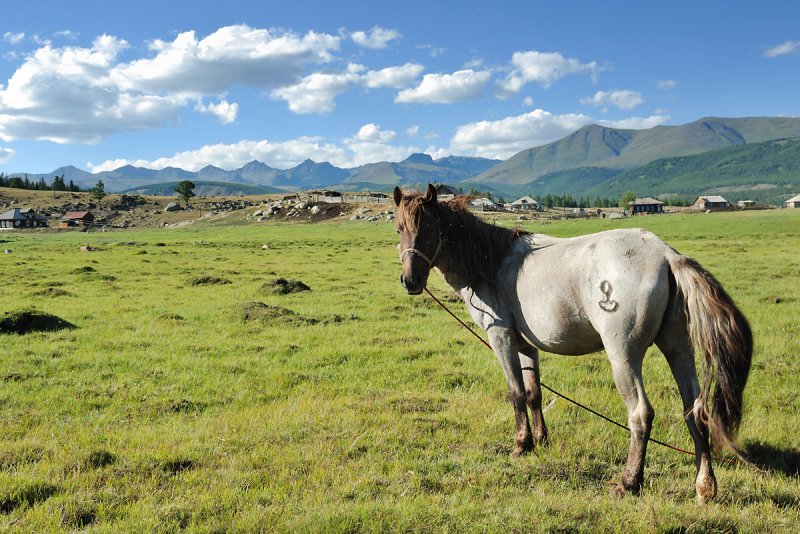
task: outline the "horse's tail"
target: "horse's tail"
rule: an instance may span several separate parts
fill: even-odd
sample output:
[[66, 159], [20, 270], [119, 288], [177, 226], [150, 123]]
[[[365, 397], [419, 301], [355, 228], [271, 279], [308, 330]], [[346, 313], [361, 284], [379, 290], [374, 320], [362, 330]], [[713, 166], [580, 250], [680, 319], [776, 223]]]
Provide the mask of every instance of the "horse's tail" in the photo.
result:
[[[691, 341], [703, 354], [703, 375], [700, 395], [695, 403], [694, 417], [710, 427], [712, 440], [716, 449], [728, 445], [740, 459], [742, 455], [735, 441], [735, 436], [742, 418], [743, 396], [751, 364], [753, 345], [751, 329], [746, 319], [716, 279], [693, 259], [676, 253], [669, 258], [672, 272], [678, 287], [683, 294]], [[710, 417], [708, 409], [708, 402], [712, 381], [716, 382]]]

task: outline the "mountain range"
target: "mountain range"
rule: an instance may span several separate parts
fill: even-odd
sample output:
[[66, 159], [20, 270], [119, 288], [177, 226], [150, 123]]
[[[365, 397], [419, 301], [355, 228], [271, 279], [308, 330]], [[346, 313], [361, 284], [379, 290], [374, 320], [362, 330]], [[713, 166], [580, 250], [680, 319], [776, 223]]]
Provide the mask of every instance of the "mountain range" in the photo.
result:
[[641, 196], [693, 195], [712, 190], [776, 189], [776, 193], [800, 187], [800, 118], [781, 117], [720, 118], [707, 117], [684, 125], [655, 127], [641, 130], [610, 128], [594, 124], [585, 126], [555, 142], [521, 151], [505, 161], [481, 158], [453, 156], [436, 159], [427, 154], [413, 154], [401, 162], [379, 162], [348, 169], [309, 160], [289, 169], [276, 169], [256, 160], [231, 171], [208, 165], [196, 172], [170, 167], [159, 170], [130, 166], [92, 174], [72, 166], [62, 167], [47, 174], [27, 174], [30, 179], [51, 181], [55, 175], [89, 188], [102, 179], [108, 192], [170, 193], [177, 181], [190, 180], [198, 184], [198, 194], [250, 194], [319, 188], [386, 191], [397, 185], [419, 187], [429, 183], [444, 183], [468, 190], [480, 190], [508, 196], [558, 194], [588, 197], [614, 195], [632, 191]]

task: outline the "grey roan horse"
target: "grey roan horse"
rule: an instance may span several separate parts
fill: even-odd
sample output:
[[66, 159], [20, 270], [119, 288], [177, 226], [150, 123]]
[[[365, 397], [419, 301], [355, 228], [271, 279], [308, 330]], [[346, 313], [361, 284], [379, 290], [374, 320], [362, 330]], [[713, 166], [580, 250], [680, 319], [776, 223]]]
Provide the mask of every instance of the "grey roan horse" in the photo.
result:
[[[467, 210], [465, 197], [438, 203], [435, 190], [431, 185], [425, 194], [394, 191], [402, 268], [401, 283], [410, 295], [424, 290], [430, 270], [435, 267], [465, 303], [473, 320], [487, 332], [489, 342], [504, 372], [516, 418], [514, 457], [527, 453], [538, 443], [546, 443], [547, 431], [542, 413], [538, 350], [567, 355], [582, 355], [605, 348], [617, 387], [626, 405], [631, 436], [627, 462], [617, 491], [638, 493], [642, 485], [646, 448], [655, 415], [642, 382], [642, 361], [648, 347], [655, 343], [665, 355], [682, 397], [686, 424], [694, 443], [697, 472], [695, 485], [700, 503], [716, 497], [717, 485], [711, 463], [710, 437], [716, 446], [728, 445], [739, 455], [734, 439], [742, 416], [742, 397], [748, 376], [752, 352], [752, 337], [749, 324], [716, 279], [695, 261], [676, 252], [653, 234], [641, 229], [619, 229], [565, 240], [486, 224]], [[702, 353], [703, 368], [702, 387], [698, 380], [694, 358], [694, 346]], [[526, 409], [531, 411], [533, 430]]]

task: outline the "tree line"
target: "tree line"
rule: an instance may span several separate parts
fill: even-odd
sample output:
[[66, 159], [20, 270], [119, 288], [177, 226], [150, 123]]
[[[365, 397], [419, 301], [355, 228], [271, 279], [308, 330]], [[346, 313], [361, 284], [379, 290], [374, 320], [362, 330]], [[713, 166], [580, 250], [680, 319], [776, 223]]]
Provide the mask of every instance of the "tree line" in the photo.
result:
[[38, 181], [29, 179], [27, 175], [23, 177], [15, 176], [9, 176], [4, 173], [0, 173], [0, 187], [14, 188], [19, 189], [43, 191], [60, 191], [79, 192], [84, 191], [71, 180], [67, 184], [62, 176], [55, 176], [51, 184], [48, 184], [42, 177]]

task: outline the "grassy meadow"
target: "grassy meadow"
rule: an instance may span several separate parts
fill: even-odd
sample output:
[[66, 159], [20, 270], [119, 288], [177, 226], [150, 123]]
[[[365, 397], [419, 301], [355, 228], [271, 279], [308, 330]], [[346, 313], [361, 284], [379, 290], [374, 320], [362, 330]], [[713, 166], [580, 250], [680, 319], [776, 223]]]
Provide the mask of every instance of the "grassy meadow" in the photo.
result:
[[[76, 328], [25, 334], [0, 334], [0, 531], [190, 532], [513, 532], [796, 532], [800, 526], [800, 210], [643, 217], [621, 221], [499, 222], [553, 235], [570, 236], [617, 227], [644, 225], [715, 273], [751, 321], [756, 345], [740, 439], [748, 453], [769, 472], [718, 464], [719, 499], [704, 507], [695, 503], [693, 458], [651, 444], [642, 496], [613, 497], [609, 490], [622, 474], [629, 435], [545, 391], [550, 446], [512, 461], [513, 419], [504, 379], [495, 358], [425, 296], [407, 297], [398, 281], [400, 271], [393, 225], [357, 223], [207, 226], [103, 233], [0, 233], [0, 270], [1, 313], [34, 308], [72, 323]], [[542, 381], [623, 422], [626, 414], [603, 353], [580, 357], [542, 355]], [[656, 416], [653, 437], [690, 449], [676, 385], [662, 356], [654, 347], [645, 362], [645, 379]], [[304, 281], [312, 291], [284, 294], [272, 292], [276, 278]], [[431, 274], [430, 288], [439, 296], [449, 295], [439, 275]]]

